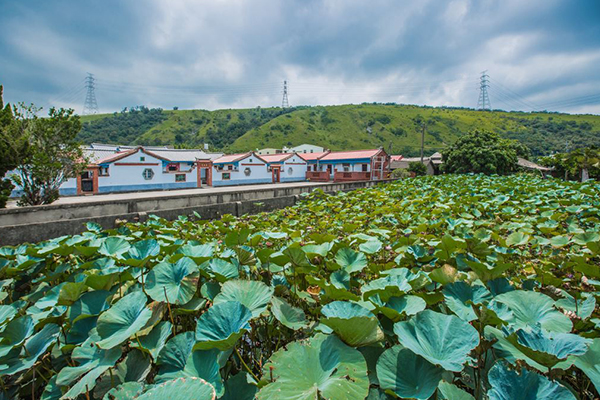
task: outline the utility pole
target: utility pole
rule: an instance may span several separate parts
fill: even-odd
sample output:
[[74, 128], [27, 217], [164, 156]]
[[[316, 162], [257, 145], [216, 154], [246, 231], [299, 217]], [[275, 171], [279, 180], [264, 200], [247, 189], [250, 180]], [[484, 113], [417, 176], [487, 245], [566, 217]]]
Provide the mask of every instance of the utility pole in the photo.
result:
[[287, 80], [284, 80], [283, 83], [283, 93], [282, 104], [282, 108], [285, 109], [289, 107], [288, 95]]
[[489, 84], [489, 76], [486, 71], [481, 72], [480, 81], [480, 86], [479, 90], [480, 90], [478, 102], [478, 110], [491, 110], [491, 104], [488, 92]]
[[424, 120], [422, 123], [421, 142], [421, 163], [423, 163], [424, 159], [424, 143], [425, 137], [426, 123]]
[[95, 90], [95, 79], [93, 74], [88, 73], [86, 78], [85, 83], [87, 90], [87, 92], [82, 114], [83, 115], [98, 114], [98, 107], [96, 99]]

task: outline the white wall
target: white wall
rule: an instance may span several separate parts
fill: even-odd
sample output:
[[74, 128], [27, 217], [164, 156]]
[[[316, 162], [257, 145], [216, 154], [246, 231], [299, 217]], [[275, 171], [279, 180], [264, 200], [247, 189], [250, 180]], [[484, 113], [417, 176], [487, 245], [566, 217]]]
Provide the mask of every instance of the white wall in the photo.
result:
[[[267, 165], [254, 155], [250, 155], [232, 164], [217, 164], [213, 165], [212, 176], [212, 180], [213, 186], [222, 186], [248, 184], [259, 183], [268, 183], [272, 182], [272, 173], [267, 170]], [[223, 173], [230, 173], [230, 180], [225, 180], [222, 179]], [[244, 172], [246, 168], [250, 168], [250, 175], [247, 176]], [[216, 167], [220, 165], [224, 166], [222, 172], [216, 168]], [[229, 170], [231, 165], [232, 170]]]
[[316, 153], [323, 152], [324, 148], [323, 147], [307, 144], [303, 144], [295, 147], [293, 147], [289, 150], [298, 153]]
[[[138, 152], [118, 160], [109, 164], [109, 176], [99, 176], [98, 181], [98, 192], [110, 192], [134, 190], [169, 189], [176, 188], [197, 187], [197, 172], [195, 167], [191, 166], [187, 163], [180, 163], [181, 172], [164, 172], [163, 164], [163, 160], [154, 157], [145, 153], [138, 151]], [[147, 169], [151, 169], [154, 173], [151, 179], [144, 179], [143, 172]], [[178, 174], [185, 174], [186, 178], [186, 182], [176, 182], [174, 177]], [[143, 165], [117, 165], [124, 163], [134, 163]], [[141, 157], [144, 157], [144, 161], [141, 161]]]
[[[298, 155], [295, 155], [284, 161], [281, 169], [281, 173], [280, 177], [282, 182], [291, 181], [302, 181], [306, 179], [307, 164], [305, 160], [301, 159]], [[289, 173], [291, 168], [291, 174]]]

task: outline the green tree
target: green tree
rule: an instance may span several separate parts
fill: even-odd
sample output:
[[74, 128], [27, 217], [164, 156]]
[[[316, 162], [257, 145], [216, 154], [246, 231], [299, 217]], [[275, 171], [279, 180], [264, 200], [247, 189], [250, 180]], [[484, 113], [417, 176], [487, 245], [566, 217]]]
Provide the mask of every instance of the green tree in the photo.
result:
[[39, 110], [32, 106], [26, 107], [22, 104], [20, 108], [14, 108], [15, 124], [13, 130], [17, 137], [23, 137], [27, 145], [27, 151], [17, 153], [17, 174], [12, 176], [13, 181], [19, 186], [23, 193], [19, 205], [33, 205], [50, 204], [58, 198], [60, 185], [69, 178], [77, 176], [86, 167], [87, 163], [76, 137], [81, 128], [81, 122], [72, 109], [62, 109], [50, 108], [47, 118], [39, 118], [36, 114]]
[[6, 174], [16, 168], [18, 164], [18, 154], [24, 154], [27, 148], [26, 143], [18, 132], [12, 110], [9, 104], [4, 105], [2, 96], [3, 88], [0, 84], [0, 208], [4, 208], [14, 186], [10, 179]]
[[584, 171], [587, 171], [590, 178], [600, 179], [600, 149], [593, 147], [577, 149], [567, 153], [559, 153], [549, 156], [540, 158], [539, 162], [543, 165], [550, 167], [554, 167], [554, 172], [557, 176], [564, 177], [564, 179], [584, 179]]
[[408, 166], [408, 172], [413, 173], [417, 176], [423, 176], [427, 174], [427, 166], [419, 161], [413, 161], [415, 162], [410, 162]]
[[444, 162], [443, 167], [445, 172], [454, 173], [477, 173], [505, 175], [513, 172], [517, 170], [517, 165], [518, 157], [528, 158], [529, 154], [528, 148], [515, 140], [501, 138], [499, 135], [493, 132], [475, 130], [459, 138], [456, 142], [443, 152], [443, 158]]

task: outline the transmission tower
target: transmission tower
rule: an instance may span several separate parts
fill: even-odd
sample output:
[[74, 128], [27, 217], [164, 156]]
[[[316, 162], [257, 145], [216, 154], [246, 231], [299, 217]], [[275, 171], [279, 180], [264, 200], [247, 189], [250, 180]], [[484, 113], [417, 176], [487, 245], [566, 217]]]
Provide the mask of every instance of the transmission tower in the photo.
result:
[[284, 108], [284, 109], [289, 107], [288, 95], [288, 91], [287, 82], [285, 79], [283, 82], [283, 89], [282, 108]]
[[95, 79], [93, 74], [88, 73], [85, 81], [85, 85], [87, 89], [87, 92], [82, 114], [84, 115], [97, 114], [98, 112], [98, 107], [96, 99], [95, 90]]
[[480, 86], [479, 88], [480, 92], [478, 102], [478, 110], [491, 110], [491, 106], [490, 99], [488, 94], [489, 82], [489, 76], [486, 71], [481, 72], [480, 82]]

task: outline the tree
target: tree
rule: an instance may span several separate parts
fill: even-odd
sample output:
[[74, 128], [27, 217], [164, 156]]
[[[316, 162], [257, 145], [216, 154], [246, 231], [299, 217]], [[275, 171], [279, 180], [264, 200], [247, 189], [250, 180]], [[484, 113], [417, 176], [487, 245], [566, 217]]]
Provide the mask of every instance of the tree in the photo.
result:
[[417, 176], [423, 176], [427, 174], [427, 168], [425, 164], [419, 161], [414, 161], [409, 163], [408, 168], [408, 172], [413, 173]]
[[574, 150], [568, 153], [559, 153], [544, 157], [539, 160], [541, 164], [550, 167], [554, 167], [554, 173], [558, 176], [564, 177], [564, 179], [574, 178], [584, 180], [589, 177], [597, 179], [600, 178], [600, 149], [593, 147]]
[[32, 106], [26, 107], [22, 104], [20, 108], [14, 108], [15, 122], [13, 130], [16, 136], [25, 138], [27, 146], [27, 151], [17, 153], [17, 174], [12, 176], [13, 181], [19, 186], [23, 193], [18, 205], [33, 205], [50, 204], [59, 197], [59, 187], [68, 178], [77, 176], [86, 167], [87, 163], [76, 137], [81, 128], [81, 122], [72, 109], [62, 109], [50, 108], [47, 118], [38, 118], [36, 114], [39, 110]]
[[26, 142], [18, 132], [10, 104], [4, 105], [2, 96], [3, 88], [0, 84], [0, 208], [4, 208], [9, 197], [14, 187], [12, 181], [5, 175], [16, 168], [18, 164], [18, 154], [24, 154], [27, 147]]
[[517, 170], [517, 165], [518, 157], [528, 158], [529, 154], [528, 148], [515, 140], [501, 138], [499, 135], [493, 132], [475, 130], [459, 138], [456, 142], [443, 152], [443, 171], [451, 173], [476, 173], [505, 175], [513, 172]]

